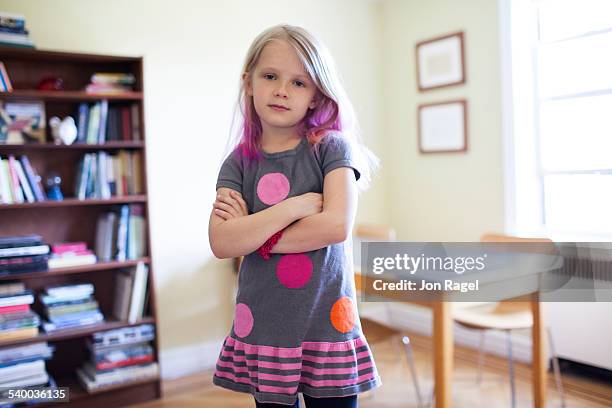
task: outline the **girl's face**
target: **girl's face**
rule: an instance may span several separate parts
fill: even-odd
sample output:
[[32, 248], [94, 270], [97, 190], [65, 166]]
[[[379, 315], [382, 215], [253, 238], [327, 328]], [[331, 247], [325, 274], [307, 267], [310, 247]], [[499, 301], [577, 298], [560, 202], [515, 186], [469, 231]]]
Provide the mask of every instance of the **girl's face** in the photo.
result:
[[247, 95], [252, 96], [256, 112], [260, 119], [264, 133], [294, 129], [301, 121], [309, 109], [313, 109], [316, 105], [317, 88], [306, 72], [293, 48], [287, 42], [280, 40], [273, 40], [264, 46], [258, 62], [252, 72], [244, 74]]

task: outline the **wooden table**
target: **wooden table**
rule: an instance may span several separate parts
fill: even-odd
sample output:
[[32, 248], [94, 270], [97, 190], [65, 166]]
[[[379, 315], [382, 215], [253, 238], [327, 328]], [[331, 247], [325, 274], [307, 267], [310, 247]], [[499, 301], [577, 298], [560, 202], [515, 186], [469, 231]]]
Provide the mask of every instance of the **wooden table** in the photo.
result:
[[[450, 408], [452, 404], [453, 339], [452, 302], [438, 301], [411, 301], [402, 296], [393, 297], [391, 293], [385, 292], [389, 299], [414, 304], [432, 309], [433, 316], [434, 374], [435, 408]], [[534, 407], [539, 408], [545, 407], [546, 401], [547, 371], [547, 356], [545, 338], [545, 326], [543, 322], [543, 313], [538, 293], [529, 294], [533, 318], [532, 341], [532, 376]], [[366, 288], [371, 289], [375, 278], [368, 276], [362, 276], [357, 269], [355, 275], [356, 290], [361, 290], [362, 283], [366, 283]], [[374, 292], [372, 288], [372, 293], [380, 296], [380, 292]]]

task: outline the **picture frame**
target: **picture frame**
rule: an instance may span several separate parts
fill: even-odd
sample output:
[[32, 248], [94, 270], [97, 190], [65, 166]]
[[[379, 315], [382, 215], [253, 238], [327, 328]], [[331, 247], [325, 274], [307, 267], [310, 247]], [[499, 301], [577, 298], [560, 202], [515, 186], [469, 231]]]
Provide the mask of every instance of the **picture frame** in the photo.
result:
[[461, 31], [422, 41], [416, 44], [417, 83], [419, 92], [462, 84], [466, 82], [464, 47], [464, 33]]
[[418, 136], [418, 146], [420, 154], [466, 152], [468, 148], [468, 102], [464, 99], [455, 100], [433, 103], [419, 105], [417, 110]]
[[10, 100], [6, 101], [0, 101], [0, 145], [8, 144], [12, 145], [16, 145], [38, 143], [45, 143], [46, 135], [46, 125], [45, 104], [43, 100]]

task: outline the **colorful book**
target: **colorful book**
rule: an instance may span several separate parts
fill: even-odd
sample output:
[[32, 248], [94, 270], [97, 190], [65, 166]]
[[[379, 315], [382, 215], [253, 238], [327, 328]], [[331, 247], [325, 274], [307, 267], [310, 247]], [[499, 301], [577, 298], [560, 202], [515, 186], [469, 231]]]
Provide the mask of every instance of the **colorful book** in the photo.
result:
[[40, 177], [34, 170], [27, 156], [23, 155], [19, 159], [21, 162], [29, 183], [35, 195], [36, 201], [45, 201], [46, 197], [45, 198], [44, 190], [42, 186]]

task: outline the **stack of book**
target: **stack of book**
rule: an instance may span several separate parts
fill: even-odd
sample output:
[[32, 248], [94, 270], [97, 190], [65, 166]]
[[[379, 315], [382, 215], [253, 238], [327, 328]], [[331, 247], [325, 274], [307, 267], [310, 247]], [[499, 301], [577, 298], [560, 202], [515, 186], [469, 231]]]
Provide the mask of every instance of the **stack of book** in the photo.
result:
[[77, 136], [76, 143], [99, 144], [109, 141], [135, 141], [140, 140], [140, 126], [139, 107], [136, 103], [129, 105], [117, 105], [109, 106], [108, 100], [103, 100], [90, 105], [84, 102], [79, 105], [77, 116]]
[[0, 12], [0, 45], [6, 45], [33, 48], [34, 44], [29, 37], [29, 33], [26, 27], [25, 17], [23, 15], [4, 12]]
[[29, 202], [42, 201], [46, 199], [42, 185], [40, 176], [35, 172], [27, 156], [23, 155], [17, 160], [12, 154], [5, 158], [0, 157], [0, 204], [8, 204]]
[[48, 261], [48, 265], [49, 269], [69, 267], [84, 265], [94, 264], [97, 262], [97, 258], [93, 252], [87, 248], [87, 244], [84, 242], [69, 242], [67, 243], [62, 243], [52, 244], [51, 249], [51, 257]]
[[45, 367], [45, 360], [52, 358], [54, 347], [50, 346], [45, 342], [40, 342], [22, 346], [12, 347], [8, 347], [0, 349], [0, 390], [6, 387], [19, 388], [38, 386], [54, 386], [55, 382], [48, 374]]
[[137, 267], [127, 270], [123, 270], [117, 273], [115, 289], [115, 302], [113, 308], [113, 313], [114, 317], [121, 321], [127, 321], [132, 324], [143, 318], [147, 305], [149, 292], [147, 291], [148, 271], [148, 266], [142, 262], [138, 262]]
[[116, 155], [111, 155], [104, 151], [97, 153], [86, 153], [78, 165], [75, 186], [75, 195], [78, 199], [95, 198], [107, 199], [113, 196], [120, 196], [140, 194], [143, 192], [141, 171], [142, 167], [142, 157], [141, 152], [134, 152], [122, 150]]
[[94, 333], [91, 339], [87, 338], [86, 343], [90, 351], [90, 361], [86, 361], [82, 367], [76, 369], [77, 378], [86, 390], [91, 392], [116, 385], [153, 379], [159, 377], [159, 368], [154, 356], [153, 348], [150, 343], [155, 337], [154, 325], [145, 324], [142, 325]]
[[146, 249], [145, 234], [144, 207], [140, 204], [133, 204], [131, 205], [123, 205], [105, 214], [101, 214], [98, 219], [96, 232], [95, 251], [99, 261], [107, 262], [114, 260], [118, 261], [133, 260], [144, 257]]
[[16, 236], [0, 237], [0, 275], [16, 274], [27, 272], [46, 271], [48, 268], [49, 246], [42, 241], [42, 237], [38, 235], [30, 235], [26, 236]]
[[64, 329], [76, 328], [104, 322], [104, 315], [100, 312], [98, 303], [93, 296], [94, 290], [94, 286], [89, 283], [46, 288], [45, 293], [39, 294], [39, 299], [44, 309], [44, 313], [47, 319], [43, 324], [44, 332], [51, 332]]
[[26, 289], [22, 282], [13, 282], [0, 285], [0, 341], [36, 337], [39, 332], [40, 318], [35, 312], [31, 310], [30, 305], [34, 303], [34, 297], [31, 291]]
[[91, 93], [114, 94], [120, 94], [132, 91], [135, 83], [135, 78], [133, 74], [127, 73], [94, 73], [91, 77], [90, 83], [86, 87], [86, 92]]

